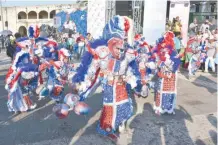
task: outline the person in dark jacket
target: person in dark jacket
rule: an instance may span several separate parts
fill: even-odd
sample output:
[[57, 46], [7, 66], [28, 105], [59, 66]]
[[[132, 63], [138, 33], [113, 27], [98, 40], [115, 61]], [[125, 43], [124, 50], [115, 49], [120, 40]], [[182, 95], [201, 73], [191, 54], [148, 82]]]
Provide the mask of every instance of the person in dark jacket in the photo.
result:
[[9, 34], [6, 38], [5, 44], [6, 48], [6, 52], [7, 56], [11, 58], [12, 61], [13, 59], [15, 50], [14, 45], [15, 44], [11, 44], [10, 37], [10, 36]]

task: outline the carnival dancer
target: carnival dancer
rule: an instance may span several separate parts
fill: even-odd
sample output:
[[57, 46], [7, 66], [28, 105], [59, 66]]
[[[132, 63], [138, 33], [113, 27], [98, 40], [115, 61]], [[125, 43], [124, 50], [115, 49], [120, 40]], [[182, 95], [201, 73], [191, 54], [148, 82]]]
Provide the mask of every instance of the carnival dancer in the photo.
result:
[[35, 43], [35, 39], [37, 39], [38, 38], [40, 33], [40, 29], [39, 29], [38, 25], [31, 25], [28, 30], [29, 34], [29, 39], [31, 43], [29, 47], [29, 51], [31, 60], [33, 60], [34, 55], [33, 52], [34, 50], [32, 49], [36, 48]]
[[30, 53], [31, 41], [28, 37], [20, 37], [22, 38], [18, 38], [16, 41], [16, 50], [15, 57], [16, 55], [16, 54], [22, 50], [24, 50], [29, 53]]
[[150, 51], [150, 47], [147, 42], [146, 42], [144, 37], [141, 37], [141, 35], [136, 35], [135, 38], [135, 46], [134, 46], [138, 53], [137, 54], [137, 62], [139, 69], [140, 75], [141, 73], [141, 78], [143, 78], [143, 84], [145, 84], [142, 89], [145, 91], [141, 91], [145, 94], [136, 94], [143, 97], [144, 98], [148, 97], [150, 85], [152, 84], [151, 80], [153, 79], [155, 73], [154, 70], [156, 69], [156, 65], [155, 64], [154, 59], [152, 59], [152, 55]]
[[191, 49], [191, 50], [193, 53], [189, 61], [188, 69], [189, 73], [189, 78], [190, 80], [192, 76], [194, 76], [196, 71], [200, 68], [201, 64], [201, 57], [200, 59], [201, 55], [201, 47], [197, 40], [195, 41], [189, 46]]
[[[131, 89], [137, 89], [134, 91], [141, 92], [141, 83], [140, 74], [137, 67], [136, 60], [136, 52], [131, 49], [124, 49], [124, 39], [126, 34], [128, 34], [128, 30], [132, 27], [130, 24], [130, 19], [126, 17], [116, 16], [110, 20], [110, 21], [105, 27], [103, 33], [103, 38], [105, 39], [96, 40], [88, 46], [87, 44], [88, 51], [92, 54], [91, 61], [87, 63], [82, 60], [82, 64], [81, 64], [73, 78], [73, 83], [80, 83], [77, 88], [82, 101], [89, 97], [97, 89], [99, 85], [102, 85], [103, 89], [102, 95], [103, 99], [103, 106], [99, 123], [98, 122], [97, 131], [101, 134], [107, 136], [111, 139], [115, 140], [117, 139], [116, 130], [122, 128], [127, 120], [132, 116], [133, 110], [131, 98], [128, 95], [127, 84], [131, 85]], [[84, 58], [89, 54], [85, 54], [83, 59], [91, 59], [89, 58]], [[83, 70], [86, 70], [85, 76], [84, 74]]]
[[206, 45], [200, 41], [198, 40], [200, 39], [194, 39], [194, 41], [192, 41], [188, 47], [190, 48], [193, 54], [192, 55], [190, 59], [188, 67], [189, 75], [189, 79], [190, 79], [194, 76], [196, 72], [201, 66], [201, 64], [202, 64], [206, 61], [207, 55], [206, 53], [207, 49]]
[[[69, 64], [69, 60], [70, 54], [68, 50], [64, 48], [63, 47], [60, 51], [59, 49], [59, 61], [49, 60], [51, 61], [46, 61], [46, 60], [43, 62], [46, 66], [46, 70], [46, 71], [48, 75], [48, 79], [45, 85], [39, 93], [39, 100], [40, 100], [45, 97], [49, 97], [57, 102], [59, 102], [63, 100], [64, 94], [64, 86], [67, 82], [68, 84], [68, 76], [71, 70], [72, 72], [73, 70], [73, 65], [71, 65]], [[45, 69], [45, 68], [40, 68], [40, 70], [43, 69]]]
[[14, 112], [16, 113], [20, 111], [21, 112], [22, 112], [36, 108], [36, 104], [33, 104], [32, 100], [30, 99], [30, 95], [32, 91], [36, 88], [37, 84], [38, 69], [36, 65], [31, 64], [29, 53], [28, 53], [24, 50], [20, 50], [22, 51], [18, 52], [15, 58], [11, 67], [10, 67], [8, 72], [6, 76], [6, 84], [5, 88], [8, 92], [8, 101], [7, 105], [10, 112]]
[[174, 34], [171, 32], [166, 32], [164, 36], [158, 44], [158, 55], [159, 59], [158, 64], [158, 79], [155, 85], [155, 97], [154, 110], [156, 114], [161, 114], [166, 113], [171, 114], [175, 114], [174, 110], [176, 102], [177, 88], [177, 71], [180, 64], [180, 59], [175, 57], [177, 54], [175, 49], [173, 40]]
[[185, 58], [184, 69], [185, 67], [188, 71], [189, 69], [188, 68], [190, 60], [193, 54], [193, 46], [192, 48], [193, 45], [191, 44], [196, 43], [200, 45], [201, 40], [201, 36], [200, 38], [195, 36], [191, 36], [188, 41], [187, 44], [187, 45], [185, 49]]
[[[39, 81], [41, 82], [38, 82], [42, 85], [45, 80], [43, 78], [46, 77], [45, 73], [47, 66], [46, 68], [46, 64], [42, 63], [42, 61], [47, 62], [51, 61], [49, 60], [58, 61], [58, 51], [57, 42], [53, 40], [46, 38], [40, 37], [35, 40], [35, 42], [37, 47], [34, 50], [34, 57], [35, 63], [37, 63], [41, 69], [41, 71], [39, 73], [39, 77], [40, 77]], [[44, 74], [43, 77], [42, 76], [42, 74]], [[45, 69], [42, 69], [43, 68]]]

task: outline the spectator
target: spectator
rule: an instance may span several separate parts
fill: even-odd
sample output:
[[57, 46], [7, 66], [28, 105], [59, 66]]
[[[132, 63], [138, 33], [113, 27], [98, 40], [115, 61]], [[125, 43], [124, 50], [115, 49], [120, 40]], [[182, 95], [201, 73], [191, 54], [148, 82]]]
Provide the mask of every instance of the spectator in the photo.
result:
[[217, 71], [218, 57], [218, 29], [216, 29], [214, 33], [214, 37], [216, 49], [215, 60], [215, 66], [217, 67], [215, 67]]
[[78, 48], [78, 57], [80, 58], [83, 54], [85, 47], [85, 38], [81, 35], [83, 34], [80, 34], [78, 40], [77, 38]]
[[10, 40], [10, 36], [7, 36], [6, 38], [5, 45], [7, 50], [6, 51], [7, 56], [11, 58], [12, 61], [13, 59], [13, 58], [15, 51], [15, 47], [14, 49], [13, 45]]
[[93, 38], [91, 34], [89, 33], [87, 33], [87, 40], [89, 41], [93, 41]]
[[19, 33], [15, 33], [14, 37], [15, 35], [15, 39], [17, 39], [21, 37], [21, 34]]
[[208, 72], [209, 62], [210, 62], [212, 69], [213, 72], [215, 72], [215, 67], [214, 58], [213, 58], [215, 54], [216, 49], [216, 45], [214, 39], [214, 38], [215, 37], [211, 36], [210, 35], [209, 42], [206, 46], [207, 50], [207, 58], [205, 62], [205, 72]]
[[[215, 61], [215, 68], [217, 70], [217, 65], [218, 65], [218, 46], [216, 41], [216, 54], [215, 55], [214, 61]], [[216, 40], [217, 41], [217, 40]]]
[[200, 30], [202, 33], [205, 33], [205, 31], [210, 29], [210, 26], [211, 24], [207, 18], [204, 23], [201, 25]]
[[207, 43], [209, 39], [212, 35], [208, 28], [207, 27], [204, 33], [203, 34], [202, 41], [205, 45]]
[[177, 53], [179, 53], [181, 48], [181, 34], [182, 33], [178, 32], [175, 34], [174, 41], [175, 47], [177, 51]]
[[166, 31], [171, 31], [171, 28], [172, 24], [170, 20], [169, 19], [168, 17], [166, 20]]
[[218, 40], [218, 28], [216, 29], [215, 30], [213, 36], [214, 36], [216, 43]]
[[199, 43], [200, 43], [203, 37], [202, 33], [200, 32], [202, 31], [198, 31], [196, 37]]
[[70, 33], [67, 41], [67, 49], [72, 53], [73, 53], [73, 49], [74, 39], [73, 39], [71, 34]]
[[173, 20], [173, 27], [172, 25], [173, 29], [173, 32], [176, 33], [180, 32], [181, 33], [182, 26], [181, 21], [179, 18], [179, 16], [178, 16], [174, 19]]
[[67, 38], [63, 38], [61, 42], [61, 44], [60, 42], [58, 47], [59, 49], [63, 48], [67, 48]]
[[198, 28], [197, 19], [194, 19], [193, 23], [191, 23], [189, 27], [190, 33], [195, 34], [198, 32]]

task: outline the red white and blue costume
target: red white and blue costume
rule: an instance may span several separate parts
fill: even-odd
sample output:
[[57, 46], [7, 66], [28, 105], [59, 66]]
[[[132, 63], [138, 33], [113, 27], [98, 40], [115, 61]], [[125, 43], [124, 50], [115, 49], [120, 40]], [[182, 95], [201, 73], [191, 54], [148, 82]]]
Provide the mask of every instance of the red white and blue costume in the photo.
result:
[[188, 69], [189, 73], [189, 78], [190, 78], [195, 75], [196, 71], [200, 68], [201, 64], [204, 63], [207, 57], [206, 54], [206, 48], [204, 43], [201, 43], [197, 37], [193, 37], [195, 38], [190, 39], [188, 43], [188, 46], [187, 47], [192, 50], [193, 53], [189, 61]]
[[143, 97], [147, 97], [149, 93], [149, 87], [150, 89], [153, 83], [152, 80], [155, 75], [156, 66], [155, 59], [152, 55], [150, 48], [148, 44], [145, 40], [145, 38], [138, 34], [136, 35], [135, 36], [134, 45], [134, 49], [137, 50], [137, 62], [141, 76], [142, 80], [143, 80], [143, 84], [147, 84], [142, 87], [143, 90], [143, 94], [137, 94]]
[[30, 109], [34, 109], [37, 105], [33, 105], [32, 100], [31, 102], [30, 96], [32, 92], [37, 87], [38, 73], [38, 67], [35, 65], [31, 63], [29, 53], [24, 50], [21, 50], [21, 51], [17, 53], [15, 58], [6, 76], [6, 84], [5, 88], [8, 92], [8, 101], [7, 105], [10, 112], [15, 112], [22, 111], [20, 112], [26, 111]]
[[73, 70], [73, 65], [71, 65], [63, 59], [68, 59], [70, 56], [70, 54], [68, 50], [64, 48], [63, 48], [59, 50], [58, 51], [59, 57], [59, 61], [49, 60], [50, 61], [45, 60], [43, 63], [43, 65], [44, 65], [42, 69], [46, 69], [48, 76], [47, 80], [39, 94], [40, 99], [45, 97], [49, 97], [54, 100], [60, 102], [58, 101], [62, 101], [64, 96], [64, 86], [68, 81], [69, 80], [68, 76], [71, 70], [72, 72]]
[[158, 58], [157, 57], [158, 70], [157, 74], [158, 76], [158, 80], [155, 84], [155, 100], [154, 107], [155, 113], [160, 114], [166, 113], [173, 114], [175, 113], [174, 110], [176, 102], [177, 90], [177, 71], [179, 67], [180, 63], [180, 59], [176, 57], [177, 55], [174, 45], [173, 39], [174, 35], [172, 32], [166, 32], [164, 36], [158, 40], [157, 46], [157, 50]]
[[131, 88], [140, 93], [142, 87], [140, 75], [139, 70], [137, 66], [136, 60], [136, 56], [137, 52], [132, 49], [124, 49], [124, 39], [128, 32], [130, 26], [129, 23], [129, 19], [126, 17], [116, 16], [105, 26], [103, 34], [103, 39], [96, 40], [92, 43], [87, 46], [88, 50], [83, 57], [81, 64], [73, 78], [73, 83], [80, 83], [78, 88], [81, 101], [88, 97], [101, 85], [103, 88], [102, 96], [103, 100], [103, 106], [99, 124], [98, 125], [97, 130], [100, 134], [107, 135], [113, 135], [120, 125], [121, 125], [131, 117], [133, 112], [132, 102], [128, 92]]

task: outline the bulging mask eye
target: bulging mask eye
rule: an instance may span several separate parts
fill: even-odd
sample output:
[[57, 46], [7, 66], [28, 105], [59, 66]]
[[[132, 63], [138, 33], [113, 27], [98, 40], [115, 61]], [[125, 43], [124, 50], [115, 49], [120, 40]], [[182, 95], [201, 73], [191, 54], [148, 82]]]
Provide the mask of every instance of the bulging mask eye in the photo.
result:
[[124, 53], [124, 49], [120, 49], [120, 53]]

